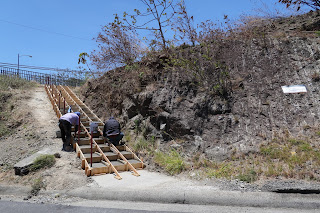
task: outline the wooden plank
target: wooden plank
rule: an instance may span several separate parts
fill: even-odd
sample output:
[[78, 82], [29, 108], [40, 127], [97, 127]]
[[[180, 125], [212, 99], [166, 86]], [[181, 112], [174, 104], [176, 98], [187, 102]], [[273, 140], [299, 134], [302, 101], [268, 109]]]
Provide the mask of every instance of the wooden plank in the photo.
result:
[[140, 176], [140, 175], [136, 170], [128, 161], [120, 152], [112, 143], [111, 146], [113, 149], [114, 150], [116, 151], [122, 160], [126, 162], [127, 165], [133, 173], [132, 174], [136, 176]]
[[134, 159], [140, 161], [141, 163], [141, 167], [143, 170], [144, 166], [143, 159], [138, 158], [136, 155], [128, 146], [124, 145], [126, 147], [126, 151], [128, 151], [132, 153], [134, 157]]

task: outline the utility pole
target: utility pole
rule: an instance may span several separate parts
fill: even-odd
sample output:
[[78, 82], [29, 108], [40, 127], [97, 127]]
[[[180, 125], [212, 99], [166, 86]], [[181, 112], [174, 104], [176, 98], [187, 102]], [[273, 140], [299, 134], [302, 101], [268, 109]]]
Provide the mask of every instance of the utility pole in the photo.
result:
[[18, 54], [18, 62], [17, 67], [18, 65], [17, 74], [19, 77], [19, 58], [23, 56], [27, 56], [31, 58], [33, 57], [30, 55], [19, 55], [19, 52]]
[[18, 52], [18, 65], [17, 74], [19, 77], [19, 59], [20, 57]]

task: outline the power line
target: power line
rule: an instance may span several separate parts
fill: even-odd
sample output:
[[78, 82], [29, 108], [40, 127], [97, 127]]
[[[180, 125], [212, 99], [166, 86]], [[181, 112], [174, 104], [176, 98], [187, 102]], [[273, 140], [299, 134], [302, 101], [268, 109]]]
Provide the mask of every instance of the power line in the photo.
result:
[[8, 23], [13, 25], [17, 25], [18, 26], [27, 28], [39, 31], [45, 32], [47, 33], [54, 34], [67, 37], [78, 39], [89, 41], [93, 41], [94, 40], [78, 37], [64, 34], [55, 32], [42, 29], [33, 27], [31, 26], [24, 25], [17, 23], [1, 19], [0, 20], [0, 21]]
[[[31, 69], [40, 70], [55, 71], [60, 72], [58, 71], [63, 72], [80, 72], [80, 70], [76, 70], [64, 69], [58, 68], [42, 67], [37, 66], [23, 65], [19, 65], [19, 68]], [[18, 65], [16, 64], [0, 62], [0, 66], [12, 68], [17, 68]]]

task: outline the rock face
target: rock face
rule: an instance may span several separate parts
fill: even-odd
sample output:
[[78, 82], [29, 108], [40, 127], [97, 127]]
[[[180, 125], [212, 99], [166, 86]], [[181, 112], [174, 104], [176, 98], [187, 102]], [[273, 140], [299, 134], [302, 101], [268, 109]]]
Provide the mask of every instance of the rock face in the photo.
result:
[[[281, 32], [281, 23], [285, 24], [293, 18], [269, 24], [278, 31], [268, 30], [263, 36], [242, 40], [238, 38], [222, 41], [218, 45], [213, 42], [205, 46], [190, 47], [184, 50], [178, 49], [191, 60], [199, 55], [203, 57], [204, 53], [209, 49], [212, 53], [211, 61], [222, 62], [226, 65], [230, 82], [230, 89], [226, 95], [214, 93], [212, 88], [216, 88], [217, 82], [210, 81], [210, 75], [202, 79], [207, 82], [205, 86], [201, 86], [201, 80], [196, 80], [191, 76], [189, 71], [182, 66], [178, 69], [166, 65], [164, 61], [159, 57], [148, 62], [141, 62], [138, 70], [126, 70], [121, 68], [107, 73], [99, 79], [90, 81], [83, 89], [82, 94], [85, 101], [99, 116], [105, 118], [111, 114], [119, 118], [124, 126], [129, 124], [133, 125], [138, 120], [143, 123], [149, 132], [161, 139], [160, 146], [164, 146], [173, 139], [181, 139], [180, 144], [186, 153], [204, 152], [208, 158], [222, 160], [230, 156], [232, 152], [247, 153], [259, 149], [259, 145], [264, 141], [280, 137], [296, 137], [309, 134], [313, 127], [317, 127], [319, 123], [320, 103], [319, 81], [320, 59], [319, 39], [314, 32], [305, 33], [300, 31]], [[280, 87], [286, 85], [301, 85], [305, 85], [308, 92], [303, 94], [284, 94]], [[296, 19], [298, 23], [306, 17], [310, 18], [307, 26], [312, 26], [312, 30], [320, 30], [318, 12], [312, 12], [300, 18]], [[208, 72], [215, 73], [216, 69], [207, 69]]]

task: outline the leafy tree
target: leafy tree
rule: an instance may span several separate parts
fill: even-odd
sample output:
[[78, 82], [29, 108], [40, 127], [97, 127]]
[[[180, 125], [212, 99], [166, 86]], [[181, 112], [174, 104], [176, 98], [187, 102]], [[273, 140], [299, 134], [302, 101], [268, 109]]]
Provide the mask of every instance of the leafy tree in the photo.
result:
[[78, 72], [77, 73], [73, 73], [73, 75], [80, 79], [84, 78], [85, 79], [89, 79], [87, 78], [101, 76], [101, 72], [96, 70], [94, 72], [89, 66], [87, 58], [89, 58], [90, 57], [88, 53], [84, 52], [83, 52], [79, 54], [78, 63], [79, 64], [85, 64], [87, 66], [88, 70], [80, 65], [78, 68]]
[[320, 0], [279, 0], [280, 3], [286, 4], [287, 7], [293, 6], [297, 6], [297, 10], [299, 10], [301, 7], [301, 5], [306, 5], [316, 10], [319, 10], [320, 8]]
[[197, 37], [197, 33], [195, 28], [193, 24], [193, 16], [189, 16], [187, 12], [186, 5], [184, 0], [181, 0], [177, 5], [177, 10], [175, 13], [179, 16], [176, 16], [175, 21], [173, 25], [173, 27], [177, 30], [180, 35], [180, 39], [182, 39], [187, 38], [192, 44], [194, 47]]
[[124, 27], [120, 22], [116, 23], [110, 23], [104, 26], [96, 39], [98, 46], [98, 51], [94, 50], [91, 55], [91, 59], [92, 63], [99, 69], [106, 69], [113, 68], [120, 65], [129, 65], [133, 63], [143, 53], [143, 49], [140, 41], [137, 37], [135, 31], [128, 27]]
[[87, 62], [86, 56], [87, 57], [89, 57], [88, 53], [84, 52], [83, 52], [79, 54], [78, 64], [82, 63], [80, 64], [86, 64], [89, 70], [91, 71], [91, 70]]
[[[174, 16], [175, 0], [139, 0], [147, 7], [143, 12], [138, 9], [134, 9], [134, 14], [129, 14], [126, 12], [123, 13], [123, 17], [121, 19], [116, 13], [114, 23], [118, 24], [122, 24], [137, 30], [148, 30], [153, 32], [155, 39], [152, 39], [150, 45], [152, 47], [157, 47], [160, 45], [163, 49], [167, 49], [168, 44], [169, 40], [165, 38], [165, 33], [170, 26], [170, 19]], [[143, 18], [143, 20], [140, 19]]]

